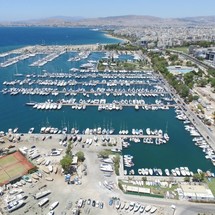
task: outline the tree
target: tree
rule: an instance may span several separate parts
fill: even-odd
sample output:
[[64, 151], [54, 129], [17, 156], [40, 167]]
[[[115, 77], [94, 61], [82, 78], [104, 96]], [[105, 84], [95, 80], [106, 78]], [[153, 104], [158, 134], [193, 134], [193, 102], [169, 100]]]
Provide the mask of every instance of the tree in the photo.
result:
[[110, 153], [110, 152], [106, 150], [103, 150], [99, 152], [98, 155], [100, 157], [104, 158], [108, 158]]
[[213, 112], [212, 114], [214, 121], [215, 119], [215, 112]]
[[118, 155], [116, 155], [113, 160], [114, 164], [114, 167], [116, 175], [119, 175], [119, 171], [120, 161], [120, 156]]
[[70, 155], [71, 157], [72, 153], [72, 150], [71, 152], [72, 148], [72, 142], [69, 142], [69, 143], [66, 150], [66, 155]]
[[193, 176], [193, 181], [200, 182], [204, 181], [205, 177], [205, 173], [203, 171], [202, 173], [198, 174], [200, 173], [195, 173]]
[[198, 86], [201, 87], [205, 87], [206, 86], [208, 82], [207, 79], [202, 79], [198, 81]]
[[124, 191], [123, 186], [121, 181], [118, 182], [118, 187], [123, 191]]
[[76, 155], [78, 158], [79, 163], [80, 162], [83, 162], [85, 159], [84, 153], [81, 151], [80, 151], [76, 153]]
[[213, 78], [210, 80], [211, 86], [211, 87], [215, 88], [215, 78]]
[[181, 91], [179, 92], [182, 97], [182, 98], [186, 98], [189, 94], [189, 88], [185, 85], [181, 85]]
[[145, 182], [147, 181], [147, 177], [143, 176], [145, 177], [142, 177], [142, 181]]
[[190, 177], [185, 177], [184, 180], [186, 182], [190, 182]]
[[60, 161], [60, 163], [65, 172], [68, 173], [71, 165], [72, 163], [72, 156], [68, 155], [65, 155]]
[[200, 182], [200, 174], [196, 173], [193, 175], [193, 179], [191, 179], [195, 182]]

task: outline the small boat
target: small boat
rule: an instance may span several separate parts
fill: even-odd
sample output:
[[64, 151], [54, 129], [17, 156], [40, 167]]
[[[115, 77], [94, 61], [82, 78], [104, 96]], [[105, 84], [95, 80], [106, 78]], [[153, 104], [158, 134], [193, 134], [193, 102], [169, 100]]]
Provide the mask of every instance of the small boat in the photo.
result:
[[134, 208], [134, 212], [137, 212], [140, 208], [141, 205], [139, 204], [135, 204]]
[[170, 173], [168, 169], [165, 169], [165, 173], [168, 177], [170, 174]]
[[145, 207], [144, 206], [140, 206], [139, 212], [142, 213], [144, 212]]
[[149, 168], [151, 169], [148, 170], [150, 175], [153, 175], [153, 169]]
[[32, 134], [34, 130], [34, 127], [33, 127], [29, 129], [28, 134]]
[[19, 128], [14, 128], [13, 133], [17, 133], [18, 129]]
[[152, 214], [158, 209], [156, 207], [152, 206], [151, 210], [150, 208], [150, 213]]
[[53, 170], [53, 166], [51, 165], [49, 165], [48, 168], [51, 173]]
[[11, 195], [16, 194], [23, 193], [23, 191], [20, 187], [19, 189], [13, 189], [9, 191], [10, 196]]
[[197, 169], [197, 173], [200, 174], [203, 172], [201, 169]]
[[43, 167], [41, 168], [45, 173], [49, 174], [50, 172], [48, 168], [47, 167]]
[[131, 212], [134, 208], [135, 204], [134, 202], [130, 202], [129, 208]]
[[122, 150], [118, 148], [114, 148], [110, 150], [113, 152], [120, 153], [121, 151]]
[[126, 202], [122, 202], [121, 205], [121, 210], [125, 208]]
[[36, 193], [34, 197], [37, 199], [39, 199], [51, 193], [51, 191], [50, 190], [46, 190], [41, 192]]
[[52, 203], [49, 208], [51, 212], [52, 209], [53, 210], [58, 206], [59, 202], [57, 201], [53, 203]]
[[48, 203], [49, 199], [47, 197], [43, 199], [38, 203], [39, 208], [40, 207], [41, 207], [47, 203]]
[[53, 178], [49, 177], [46, 177], [45, 180], [49, 181], [53, 181]]
[[141, 175], [142, 175], [142, 169], [138, 169], [138, 174]]
[[152, 208], [151, 205], [147, 205], [145, 208], [145, 212], [149, 212], [151, 209]]
[[115, 204], [115, 208], [118, 210], [120, 208], [121, 204], [120, 200], [117, 200]]
[[126, 203], [125, 208], [125, 210], [128, 210], [129, 208], [129, 203]]
[[17, 200], [19, 201], [14, 201], [9, 203], [7, 206], [7, 211], [10, 212], [11, 212], [21, 207], [22, 205], [23, 207], [24, 201], [25, 200]]
[[56, 166], [53, 167], [53, 172], [56, 174], [58, 170], [58, 167]]
[[33, 178], [37, 180], [39, 180], [39, 177], [36, 173], [31, 175], [32, 177]]

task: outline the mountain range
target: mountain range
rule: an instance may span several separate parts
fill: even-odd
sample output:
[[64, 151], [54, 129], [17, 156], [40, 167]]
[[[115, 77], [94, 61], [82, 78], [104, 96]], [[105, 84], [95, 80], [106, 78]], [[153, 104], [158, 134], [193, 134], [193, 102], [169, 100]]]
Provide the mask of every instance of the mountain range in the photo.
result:
[[123, 16], [116, 16], [106, 17], [92, 18], [76, 17], [72, 17], [58, 16], [41, 19], [30, 20], [18, 21], [4, 22], [0, 22], [0, 26], [111, 26], [115, 27], [124, 26], [136, 26], [136, 27], [140, 26], [159, 25], [157, 26], [164, 25], [177, 25], [182, 26], [186, 25], [187, 26], [206, 25], [215, 26], [215, 16], [203, 16], [195, 17], [173, 18], [163, 18], [151, 16], [128, 15]]

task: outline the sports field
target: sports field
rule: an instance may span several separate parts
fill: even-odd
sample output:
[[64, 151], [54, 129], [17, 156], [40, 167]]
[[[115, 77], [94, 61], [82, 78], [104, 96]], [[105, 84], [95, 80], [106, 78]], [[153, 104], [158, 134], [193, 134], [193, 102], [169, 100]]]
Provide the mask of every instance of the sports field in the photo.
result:
[[0, 186], [18, 178], [28, 173], [28, 171], [34, 168], [34, 165], [27, 160], [20, 152], [16, 152], [11, 154], [0, 158]]

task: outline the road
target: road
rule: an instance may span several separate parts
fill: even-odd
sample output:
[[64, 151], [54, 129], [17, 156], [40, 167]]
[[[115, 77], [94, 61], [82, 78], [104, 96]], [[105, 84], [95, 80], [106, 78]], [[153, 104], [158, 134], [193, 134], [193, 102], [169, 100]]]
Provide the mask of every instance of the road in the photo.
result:
[[173, 96], [175, 100], [181, 107], [186, 115], [196, 128], [199, 132], [204, 138], [212, 148], [215, 152], [215, 134], [211, 132], [208, 128], [197, 116], [189, 107], [183, 100], [176, 92], [174, 88], [171, 86], [169, 84], [162, 76], [160, 73], [160, 76], [165, 86], [167, 91]]

